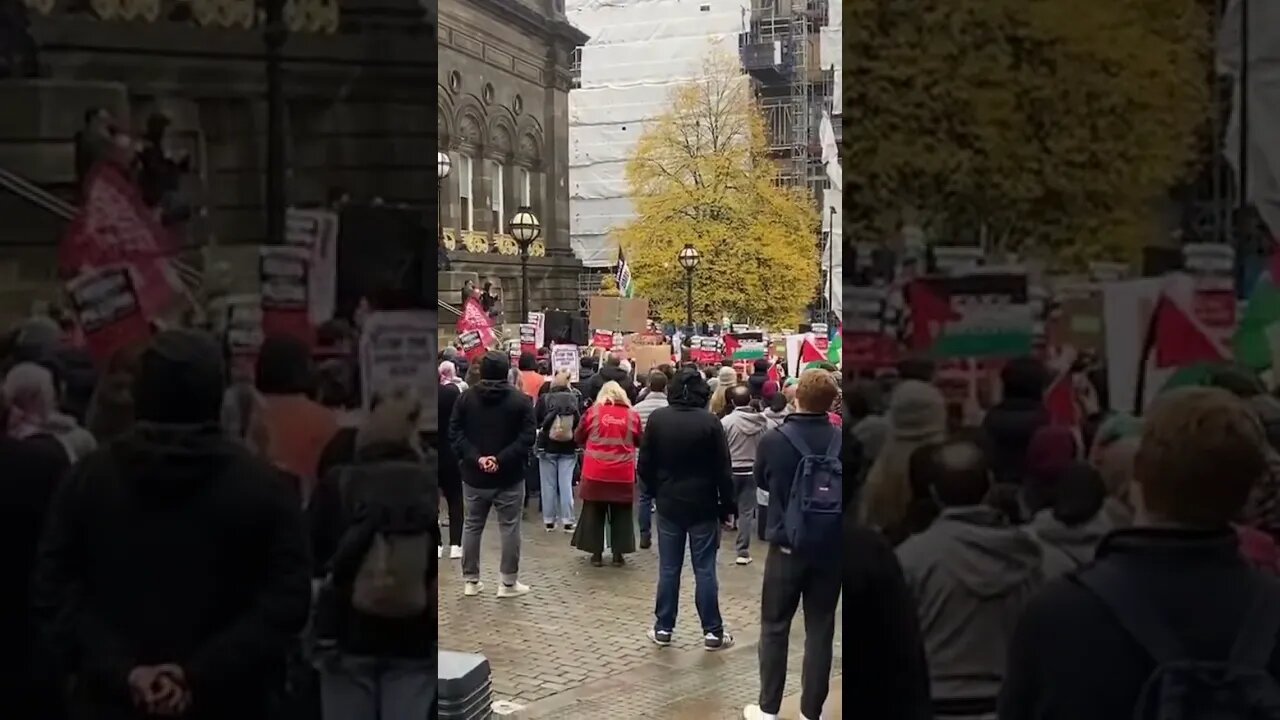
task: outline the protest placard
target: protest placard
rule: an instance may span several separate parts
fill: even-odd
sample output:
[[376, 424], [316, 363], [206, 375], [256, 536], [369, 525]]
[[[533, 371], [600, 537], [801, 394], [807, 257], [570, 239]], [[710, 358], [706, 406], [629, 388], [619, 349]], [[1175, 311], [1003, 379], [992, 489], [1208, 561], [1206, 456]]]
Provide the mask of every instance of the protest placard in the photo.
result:
[[120, 349], [146, 342], [150, 334], [150, 325], [142, 310], [132, 273], [127, 265], [116, 264], [87, 270], [68, 282], [66, 288], [78, 322], [91, 355], [98, 364], [106, 364]]
[[369, 315], [362, 330], [359, 351], [362, 380], [363, 405], [367, 410], [374, 395], [401, 386], [412, 388], [419, 398], [424, 400], [431, 397], [430, 391], [435, 381], [435, 314], [428, 311], [398, 311], [394, 312], [376, 312]]
[[560, 344], [552, 344], [551, 349], [551, 368], [553, 375], [562, 370], [569, 370], [571, 377], [571, 382], [580, 382], [581, 349], [576, 345]]
[[263, 331], [265, 335], [288, 335], [302, 340], [310, 344], [314, 342], [314, 329], [310, 319], [309, 300], [310, 250], [298, 247], [276, 246], [263, 246], [260, 250], [260, 274], [262, 318]]

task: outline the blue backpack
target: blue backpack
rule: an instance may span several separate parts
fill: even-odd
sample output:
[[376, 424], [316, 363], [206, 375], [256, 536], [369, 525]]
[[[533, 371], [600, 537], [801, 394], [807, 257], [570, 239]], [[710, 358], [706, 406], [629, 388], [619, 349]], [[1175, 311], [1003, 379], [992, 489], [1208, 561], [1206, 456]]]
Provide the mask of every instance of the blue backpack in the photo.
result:
[[783, 529], [787, 545], [795, 552], [814, 556], [841, 547], [843, 520], [843, 484], [840, 431], [833, 427], [831, 441], [823, 454], [814, 453], [794, 425], [784, 423], [779, 429], [780, 433], [801, 455], [792, 483], [783, 519]]

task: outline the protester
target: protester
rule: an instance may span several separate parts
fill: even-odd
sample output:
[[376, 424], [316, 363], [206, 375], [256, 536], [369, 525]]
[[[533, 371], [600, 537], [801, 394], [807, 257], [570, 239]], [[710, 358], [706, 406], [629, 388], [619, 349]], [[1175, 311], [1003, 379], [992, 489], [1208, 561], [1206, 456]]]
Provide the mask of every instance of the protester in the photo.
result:
[[762, 412], [772, 425], [777, 426], [791, 411], [788, 398], [783, 392], [776, 392], [762, 411]]
[[1114, 527], [1103, 511], [1106, 489], [1100, 474], [1093, 466], [1078, 460], [1067, 463], [1050, 486], [1043, 488], [1045, 506], [1033, 513], [1026, 529], [1041, 545], [1044, 558], [1043, 573], [1046, 579], [1052, 579], [1078, 569], [1091, 562], [1098, 545]]
[[64, 448], [70, 462], [74, 463], [89, 455], [96, 447], [97, 443], [92, 434], [78, 425], [74, 419], [59, 412], [59, 400], [54, 376], [48, 369], [34, 363], [26, 362], [14, 366], [5, 377], [2, 391], [8, 403], [8, 416], [6, 424], [6, 435], [21, 440], [43, 435], [55, 438]]
[[706, 409], [710, 394], [706, 381], [696, 369], [681, 369], [668, 386], [668, 407], [655, 410], [649, 419], [640, 448], [637, 473], [647, 492], [656, 498], [659, 568], [654, 624], [647, 633], [657, 646], [670, 646], [676, 623], [680, 592], [680, 575], [687, 543], [695, 580], [695, 604], [701, 621], [705, 650], [716, 651], [732, 646], [734, 639], [725, 627], [720, 611], [716, 561], [721, 523], [731, 519], [736, 508], [727, 440], [720, 422]]
[[[1280, 589], [1242, 560], [1231, 524], [1244, 507], [1253, 486], [1267, 469], [1263, 428], [1243, 402], [1221, 389], [1185, 388], [1156, 399], [1146, 415], [1134, 470], [1135, 528], [1110, 534], [1099, 547], [1093, 564], [1070, 578], [1059, 579], [1033, 600], [1022, 615], [1009, 650], [1008, 672], [1000, 701], [1001, 720], [1078, 720], [1082, 718], [1155, 717], [1150, 712], [1172, 707], [1157, 694], [1163, 692], [1182, 708], [1200, 708], [1202, 717], [1260, 717], [1275, 714], [1273, 684], [1280, 676], [1280, 656], [1272, 650], [1280, 617]], [[1254, 682], [1253, 669], [1265, 673]]]
[[757, 502], [756, 494], [757, 486], [753, 471], [765, 433], [770, 429], [767, 418], [754, 407], [750, 389], [744, 385], [738, 385], [730, 388], [726, 398], [731, 410], [721, 421], [729, 447], [731, 467], [737, 504], [737, 536], [735, 544], [735, 564], [746, 565], [751, 563], [750, 542]]
[[134, 417], [132, 387], [136, 379], [137, 365], [140, 351], [135, 348], [126, 348], [115, 353], [107, 364], [91, 399], [86, 418], [86, 427], [100, 444], [106, 444], [124, 435], [132, 428]]
[[[0, 494], [0, 561], [7, 570], [8, 578], [0, 587], [0, 630], [8, 670], [0, 675], [0, 697], [5, 697], [6, 711], [19, 720], [43, 720], [55, 716], [56, 691], [37, 667], [29, 606], [30, 582], [37, 555], [37, 548], [52, 499], [69, 466], [69, 459], [63, 446], [47, 435], [18, 439], [0, 432], [0, 467], [4, 468], [6, 491]], [[8, 404], [0, 392], [0, 428], [7, 422]]]
[[936, 379], [936, 365], [931, 358], [920, 356], [912, 356], [900, 360], [896, 366], [898, 382], [915, 381], [933, 385]]
[[[647, 427], [649, 418], [654, 411], [668, 405], [667, 389], [668, 384], [674, 373], [669, 366], [660, 366], [659, 370], [649, 374], [648, 394], [634, 407], [641, 420], [642, 431]], [[652, 542], [651, 528], [654, 505], [654, 498], [642, 482], [637, 489], [638, 500], [637, 518], [640, 535], [639, 545], [640, 549], [650, 549]], [[661, 371], [661, 367], [666, 367], [668, 371]]]
[[[437, 564], [429, 549], [439, 544], [437, 477], [418, 442], [421, 402], [406, 388], [393, 388], [373, 400], [369, 417], [357, 432], [355, 461], [326, 475], [316, 487], [311, 508], [313, 547], [317, 559], [326, 569], [326, 584], [318, 599], [316, 627], [322, 703], [325, 718], [373, 719], [427, 717], [435, 695]], [[397, 581], [392, 591], [379, 588], [378, 583], [391, 579]]]
[[536, 402], [539, 392], [547, 379], [537, 370], [537, 357], [532, 353], [525, 352], [520, 354], [518, 361], [518, 387], [532, 402]]
[[1038, 429], [1048, 423], [1049, 418], [1043, 402], [1043, 395], [1048, 383], [1048, 375], [1041, 361], [1028, 357], [1012, 359], [1001, 371], [1002, 399], [986, 412], [981, 425], [991, 459], [996, 484], [1020, 484], [1024, 477], [1026, 460], [1031, 439]]
[[77, 191], [82, 192], [85, 180], [94, 166], [100, 161], [112, 156], [115, 149], [115, 137], [118, 131], [113, 117], [106, 109], [94, 107], [85, 111], [81, 130], [77, 131], [74, 138]]
[[[468, 390], [468, 385], [459, 376], [457, 366], [455, 362], [448, 360], [443, 360], [439, 366], [439, 372], [441, 385], [449, 385], [455, 387], [459, 392]], [[453, 348], [445, 348], [449, 351]]]
[[625, 555], [635, 552], [633, 520], [635, 497], [636, 455], [642, 432], [640, 418], [631, 407], [623, 388], [614, 382], [607, 382], [601, 389], [593, 406], [589, 409], [576, 429], [575, 439], [584, 450], [580, 493], [583, 503], [581, 515], [571, 543], [577, 549], [590, 553], [591, 565], [602, 566], [607, 531], [609, 536], [607, 545], [612, 550], [612, 566], [623, 566]]
[[1098, 468], [1107, 493], [1103, 509], [1104, 514], [1113, 527], [1128, 527], [1133, 521], [1133, 510], [1130, 501], [1130, 489], [1133, 479], [1134, 463], [1143, 423], [1129, 416], [1117, 415], [1103, 422], [1098, 431], [1091, 454], [1091, 462]]
[[533, 405], [506, 380], [511, 364], [506, 353], [489, 350], [479, 361], [480, 380], [457, 400], [449, 424], [449, 441], [462, 469], [465, 514], [463, 534], [463, 559], [464, 596], [477, 596], [483, 589], [480, 574], [480, 541], [491, 509], [495, 510], [501, 539], [500, 583], [497, 593], [498, 598], [514, 598], [528, 593], [530, 588], [519, 580], [520, 550], [520, 521], [524, 498], [524, 467], [536, 439]]
[[982, 448], [968, 440], [946, 440], [933, 449], [937, 474], [931, 488], [942, 509], [939, 517], [927, 530], [906, 540], [896, 551], [917, 605], [931, 675], [931, 698], [937, 716], [982, 716], [994, 713], [1002, 679], [1006, 671], [1006, 648], [1020, 612], [1043, 583], [1041, 549], [1029, 535], [1008, 524], [999, 512], [984, 505], [994, 475]]
[[[438, 390], [438, 412], [446, 427], [445, 432], [446, 437], [437, 443], [439, 455], [439, 480], [440, 490], [447, 504], [449, 559], [461, 559], [463, 554], [462, 545], [462, 534], [464, 522], [464, 505], [460, 464], [452, 444], [447, 438], [448, 426], [455, 406], [461, 394], [467, 390], [466, 386], [454, 376], [446, 373], [446, 366], [452, 371], [452, 362], [445, 360], [440, 365], [440, 386]], [[442, 541], [437, 556], [444, 556], [443, 533], [439, 533]]]
[[211, 337], [191, 331], [165, 331], [155, 336], [141, 356], [134, 396], [138, 424], [129, 434], [77, 465], [55, 501], [41, 546], [33, 587], [33, 613], [53, 654], [75, 680], [70, 699], [72, 716], [123, 720], [152, 715], [269, 720], [273, 698], [282, 690], [286, 650], [306, 620], [310, 595], [309, 559], [298, 506], [270, 467], [224, 436], [219, 424], [225, 374], [220, 347]]
[[[841, 433], [827, 421], [826, 413], [839, 389], [834, 376], [824, 370], [810, 369], [802, 373], [797, 390], [798, 410], [777, 429], [768, 433], [761, 444], [753, 471], [758, 483], [768, 488], [770, 501], [769, 524], [766, 534], [771, 545], [765, 567], [761, 607], [760, 668], [761, 688], [758, 705], [748, 706], [743, 713], [748, 719], [777, 720], [785, 687], [790, 629], [800, 604], [804, 605], [805, 643], [801, 681], [801, 716], [806, 720], [819, 720], [828, 695], [837, 609], [841, 592], [842, 568], [828, 553], [842, 542], [840, 503], [844, 500], [842, 489], [833, 500], [837, 511], [828, 519], [803, 510], [805, 544], [798, 547], [788, 505], [800, 502], [793, 494], [803, 492], [813, 502], [821, 499], [807, 493], [818, 488], [816, 484], [805, 487], [805, 483], [839, 480]], [[828, 458], [835, 476], [820, 480], [805, 473], [804, 468], [818, 458]]]
[[946, 425], [945, 403], [941, 393], [933, 386], [912, 379], [901, 383], [893, 393], [889, 410], [887, 440], [868, 473], [864, 501], [864, 522], [882, 532], [896, 545], [919, 529], [905, 525], [913, 500], [919, 499], [911, 487], [909, 469], [912, 452], [919, 446], [940, 442], [944, 437]]
[[315, 376], [310, 348], [303, 342], [290, 336], [274, 335], [265, 339], [259, 353], [256, 368], [256, 388], [264, 397], [263, 419], [269, 439], [268, 444], [271, 462], [301, 479], [304, 503], [308, 501], [319, 476], [322, 455], [340, 430], [336, 414], [309, 397], [314, 390]]
[[763, 393], [765, 384], [769, 381], [769, 371], [772, 363], [767, 359], [762, 358], [754, 361], [752, 368], [752, 372], [747, 378], [746, 383], [752, 399], [758, 401], [763, 399]]
[[716, 385], [707, 408], [718, 418], [722, 418], [729, 413], [732, 409], [726, 401], [726, 392], [740, 382], [735, 370], [731, 367], [721, 367], [716, 378]]
[[1020, 485], [1021, 517], [1030, 517], [1053, 505], [1054, 491], [1063, 474], [1079, 456], [1075, 432], [1070, 428], [1059, 426], [1043, 426], [1034, 433], [1028, 446], [1027, 456], [1024, 462], [1024, 477]]
[[582, 373], [582, 393], [584, 401], [590, 404], [595, 402], [601, 388], [608, 382], [616, 382], [627, 394], [629, 402], [634, 404], [637, 393], [635, 386], [631, 383], [627, 373], [621, 366], [624, 359], [620, 354], [610, 353], [606, 358], [603, 366], [594, 374]]
[[576, 433], [582, 422], [581, 401], [579, 393], [571, 387], [569, 371], [561, 369], [553, 378], [548, 392], [538, 398], [535, 410], [535, 421], [538, 427], [537, 450], [540, 473], [542, 514], [546, 531], [552, 532], [558, 521], [565, 533], [574, 532], [575, 519], [573, 481], [577, 457]]

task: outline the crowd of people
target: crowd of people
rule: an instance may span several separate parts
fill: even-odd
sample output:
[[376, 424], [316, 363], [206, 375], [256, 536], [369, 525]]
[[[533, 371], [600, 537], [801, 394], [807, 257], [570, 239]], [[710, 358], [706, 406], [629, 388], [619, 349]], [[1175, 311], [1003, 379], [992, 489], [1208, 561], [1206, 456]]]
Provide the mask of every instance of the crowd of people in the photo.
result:
[[844, 612], [853, 637], [853, 665], [844, 667], [859, 717], [904, 720], [955, 718], [1014, 720], [1078, 720], [1086, 718], [1276, 717], [1280, 706], [1280, 657], [1274, 646], [1280, 622], [1280, 558], [1275, 547], [1280, 525], [1280, 403], [1249, 370], [1225, 366], [1208, 373], [1203, 385], [1166, 391], [1154, 400], [1142, 418], [1104, 410], [1096, 400], [1099, 389], [1083, 384], [1085, 412], [1077, 424], [1054, 423], [1044, 404], [1049, 375], [1039, 360], [1019, 357], [1002, 369], [1003, 398], [974, 423], [952, 423], [928, 362], [904, 363], [893, 386], [856, 378], [846, 388], [845, 468], [858, 467], [845, 527], [846, 586], [853, 592]]
[[552, 372], [547, 354], [521, 353], [513, 367], [509, 354], [491, 350], [469, 362], [455, 346], [443, 349], [439, 366], [442, 423], [448, 418], [448, 443], [441, 459], [441, 486], [450, 507], [449, 557], [461, 559], [464, 597], [483, 593], [479, 543], [492, 508], [500, 534], [497, 598], [515, 598], [535, 591], [520, 580], [521, 519], [528, 497], [538, 496], [544, 531], [570, 534], [569, 545], [587, 554], [591, 566], [624, 566], [630, 554], [656, 546], [658, 558], [653, 621], [644, 632], [657, 647], [670, 647], [676, 634], [682, 570], [687, 552], [694, 575], [698, 635], [707, 652], [732, 647], [736, 639], [721, 617], [717, 562], [722, 533], [731, 534], [737, 565], [751, 564], [753, 541], [769, 543], [761, 605], [760, 702], [743, 710], [746, 718], [776, 719], [783, 699], [791, 622], [803, 602], [806, 634], [802, 705], [805, 719], [818, 720], [827, 697], [842, 576], [838, 553], [844, 496], [841, 471], [840, 384], [835, 366], [808, 369], [795, 379], [769, 380], [772, 360], [759, 360], [746, 378], [729, 364], [701, 367], [692, 362], [660, 365], [639, 378], [624, 355], [583, 359], [576, 378], [569, 368]]
[[199, 329], [160, 330], [143, 346], [126, 349], [98, 373], [66, 330], [48, 318], [36, 318], [5, 337], [0, 353], [0, 458], [7, 490], [0, 498], [0, 551], [12, 573], [0, 589], [0, 644], [7, 662], [0, 684], [4, 718], [130, 720], [146, 717], [265, 720], [371, 720], [428, 716], [435, 702], [437, 583], [438, 488], [434, 442], [423, 442], [423, 397], [411, 386], [376, 388], [365, 412], [347, 412], [358, 400], [322, 389], [309, 344], [284, 336], [267, 337], [247, 378], [232, 377], [224, 342]]

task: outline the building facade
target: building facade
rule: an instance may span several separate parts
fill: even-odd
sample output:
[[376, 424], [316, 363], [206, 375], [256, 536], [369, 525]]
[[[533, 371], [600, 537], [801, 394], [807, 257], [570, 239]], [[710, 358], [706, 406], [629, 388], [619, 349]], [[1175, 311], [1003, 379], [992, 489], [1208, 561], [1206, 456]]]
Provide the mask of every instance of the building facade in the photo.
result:
[[[438, 125], [440, 149], [450, 154], [451, 171], [439, 186], [442, 241], [455, 271], [473, 274], [504, 289], [506, 320], [515, 323], [519, 317], [521, 270], [519, 250], [508, 225], [517, 208], [528, 205], [541, 223], [541, 237], [531, 246], [528, 267], [529, 309], [578, 309], [577, 275], [580, 268], [569, 247], [568, 151], [568, 93], [571, 79], [570, 62], [573, 50], [587, 39], [565, 19], [563, 0], [441, 0], [438, 11]], [[440, 291], [445, 301], [455, 289], [442, 280]]]

